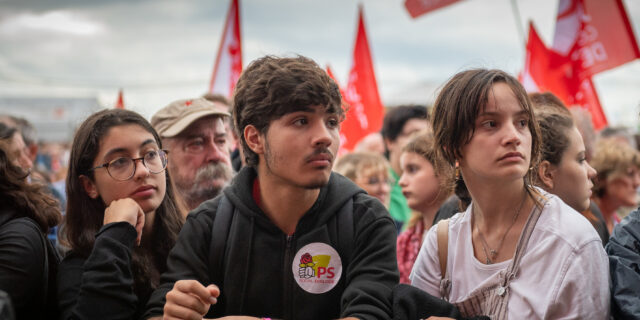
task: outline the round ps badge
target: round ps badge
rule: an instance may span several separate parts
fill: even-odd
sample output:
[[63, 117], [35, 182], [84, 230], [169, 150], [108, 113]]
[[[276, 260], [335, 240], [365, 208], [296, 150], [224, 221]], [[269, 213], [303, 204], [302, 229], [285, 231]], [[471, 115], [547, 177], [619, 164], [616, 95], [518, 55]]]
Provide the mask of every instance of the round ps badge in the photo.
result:
[[318, 294], [324, 293], [334, 288], [340, 279], [342, 271], [342, 264], [340, 256], [334, 248], [324, 243], [317, 242], [306, 245], [297, 252], [292, 263], [292, 269], [293, 277], [301, 288], [309, 293]]

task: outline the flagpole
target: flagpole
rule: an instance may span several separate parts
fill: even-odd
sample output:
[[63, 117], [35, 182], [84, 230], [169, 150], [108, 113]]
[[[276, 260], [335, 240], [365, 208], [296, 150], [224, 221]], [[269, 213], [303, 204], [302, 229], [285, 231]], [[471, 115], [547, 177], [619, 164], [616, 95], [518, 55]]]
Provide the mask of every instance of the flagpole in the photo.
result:
[[518, 31], [521, 39], [521, 41], [526, 47], [526, 40], [525, 33], [523, 27], [522, 20], [517, 2], [517, 0], [511, 0], [511, 5], [516, 22]]

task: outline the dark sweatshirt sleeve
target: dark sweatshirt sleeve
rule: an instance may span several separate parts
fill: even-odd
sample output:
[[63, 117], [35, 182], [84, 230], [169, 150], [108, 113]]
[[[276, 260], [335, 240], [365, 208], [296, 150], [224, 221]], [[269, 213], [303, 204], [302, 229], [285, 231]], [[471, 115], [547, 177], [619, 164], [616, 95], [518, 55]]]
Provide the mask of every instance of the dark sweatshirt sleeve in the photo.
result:
[[628, 215], [625, 219], [614, 228], [612, 235], [606, 246], [606, 250], [609, 256], [612, 301], [611, 305], [612, 315], [617, 319], [636, 319], [640, 318], [640, 271], [638, 267], [640, 263], [640, 210], [636, 210]]
[[361, 319], [392, 319], [392, 291], [399, 281], [396, 254], [396, 228], [387, 211], [379, 201], [367, 196], [358, 196], [354, 202], [355, 246], [349, 267], [347, 271], [347, 286], [342, 295], [342, 308], [341, 317], [355, 317]]
[[28, 308], [43, 307], [39, 301], [33, 301], [42, 298], [39, 294], [42, 290], [43, 285], [44, 250], [39, 228], [38, 230], [34, 225], [16, 221], [3, 225], [0, 229], [0, 290], [7, 292], [11, 299], [18, 319], [23, 318], [25, 314], [29, 314], [33, 311]]
[[165, 302], [165, 296], [173, 287], [177, 280], [192, 279], [197, 280], [205, 286], [210, 285], [209, 263], [208, 259], [209, 253], [209, 245], [211, 241], [211, 234], [213, 219], [209, 212], [201, 212], [207, 209], [193, 212], [188, 216], [184, 226], [181, 230], [177, 241], [174, 247], [170, 252], [167, 261], [167, 271], [162, 274], [160, 286], [153, 292], [146, 307], [146, 311], [142, 318], [145, 319], [162, 315]]
[[135, 228], [126, 222], [117, 222], [105, 225], [98, 231], [92, 252], [86, 259], [73, 253], [69, 254], [60, 264], [58, 276], [58, 296], [61, 315], [61, 319], [132, 319], [137, 311], [138, 300], [133, 290], [134, 281], [131, 267], [132, 251], [135, 244], [137, 234]]

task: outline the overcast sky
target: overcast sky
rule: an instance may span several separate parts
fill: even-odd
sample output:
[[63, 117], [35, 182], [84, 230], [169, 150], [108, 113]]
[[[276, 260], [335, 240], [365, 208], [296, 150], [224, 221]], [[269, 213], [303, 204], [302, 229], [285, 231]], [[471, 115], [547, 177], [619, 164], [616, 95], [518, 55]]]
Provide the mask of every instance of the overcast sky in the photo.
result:
[[[0, 96], [34, 96], [97, 97], [102, 105], [113, 106], [119, 88], [123, 88], [126, 107], [148, 116], [174, 100], [202, 95], [207, 90], [229, 2], [225, 0], [82, 1], [64, 0], [0, 0]], [[522, 70], [525, 38], [519, 32], [511, 0], [466, 0], [412, 20], [400, 0], [240, 0], [244, 65], [265, 54], [287, 55], [302, 54], [312, 58], [322, 65], [330, 64], [341, 85], [345, 84], [350, 67], [357, 20], [358, 2], [362, 3], [378, 83], [383, 102], [389, 105], [404, 103], [427, 103], [433, 101], [436, 89], [456, 72], [473, 67], [499, 68], [514, 74]], [[637, 127], [640, 108], [640, 59], [598, 75], [593, 80], [610, 124]], [[545, 43], [551, 45], [558, 0], [516, 0], [524, 31], [529, 19], [533, 20]], [[624, 0], [636, 37], [640, 34], [640, 0]]]

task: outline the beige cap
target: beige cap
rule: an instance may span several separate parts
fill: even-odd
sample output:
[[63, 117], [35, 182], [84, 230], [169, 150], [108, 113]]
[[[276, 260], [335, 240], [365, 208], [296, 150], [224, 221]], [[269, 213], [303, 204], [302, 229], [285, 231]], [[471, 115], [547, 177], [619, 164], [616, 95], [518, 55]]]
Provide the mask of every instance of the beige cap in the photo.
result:
[[173, 137], [177, 135], [192, 123], [201, 118], [214, 115], [223, 116], [230, 116], [227, 107], [220, 103], [212, 102], [203, 98], [178, 100], [163, 108], [154, 114], [150, 121], [152, 125], [161, 137]]

